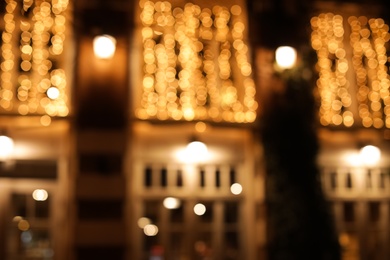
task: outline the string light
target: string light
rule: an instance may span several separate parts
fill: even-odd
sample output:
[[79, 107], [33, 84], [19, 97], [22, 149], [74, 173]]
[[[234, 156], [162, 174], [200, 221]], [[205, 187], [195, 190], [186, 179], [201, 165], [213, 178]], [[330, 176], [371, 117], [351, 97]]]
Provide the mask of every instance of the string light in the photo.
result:
[[[311, 18], [311, 24], [312, 28], [311, 45], [317, 51], [318, 61], [316, 67], [319, 73], [317, 85], [321, 103], [320, 110], [320, 121], [322, 125], [342, 125], [349, 127], [355, 124], [358, 118], [362, 126], [375, 128], [390, 127], [390, 101], [389, 88], [390, 84], [388, 71], [386, 64], [388, 60], [385, 45], [390, 40], [389, 26], [384, 23], [383, 19], [369, 19], [364, 16], [358, 17], [352, 16], [347, 19], [351, 34], [346, 38], [343, 23], [343, 16], [327, 13]], [[354, 78], [347, 76], [349, 69], [353, 69]], [[348, 46], [352, 46], [352, 55], [348, 56]], [[356, 83], [357, 89], [352, 88], [351, 82]], [[349, 40], [348, 45], [343, 43]], [[357, 107], [357, 112], [352, 108]]]
[[[14, 111], [22, 115], [33, 114], [52, 116], [67, 116], [69, 112], [66, 90], [66, 76], [64, 70], [57, 67], [61, 62], [64, 47], [66, 24], [65, 14], [68, 4], [68, 0], [54, 0], [50, 1], [34, 0], [24, 0], [21, 4], [14, 0], [6, 0], [6, 13], [4, 17], [4, 30], [2, 34], [1, 55], [3, 59], [1, 66], [0, 108], [10, 111]], [[58, 91], [56, 98], [46, 96], [53, 87]]]
[[142, 11], [140, 16], [143, 27], [141, 31], [143, 46], [143, 70], [144, 74], [142, 82], [143, 88], [140, 107], [136, 112], [137, 117], [141, 119], [178, 120], [207, 120], [245, 123], [252, 122], [256, 119], [257, 102], [255, 100], [255, 88], [253, 79], [251, 78], [252, 70], [248, 55], [248, 47], [244, 40], [245, 26], [241, 16], [241, 8], [236, 4], [229, 9], [221, 6], [215, 6], [211, 9], [206, 8], [202, 9], [197, 5], [189, 3], [182, 8], [174, 7], [167, 1], [163, 2], [141, 1], [140, 4]]

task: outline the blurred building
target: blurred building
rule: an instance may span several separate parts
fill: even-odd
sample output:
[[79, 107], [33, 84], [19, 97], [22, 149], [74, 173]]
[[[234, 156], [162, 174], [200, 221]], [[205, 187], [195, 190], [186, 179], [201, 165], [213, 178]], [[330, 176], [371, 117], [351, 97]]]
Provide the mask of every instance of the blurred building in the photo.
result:
[[[335, 1], [247, 1], [243, 0], [189, 1], [131, 1], [5, 0], [1, 2], [0, 147], [0, 259], [248, 259], [267, 259], [267, 225], [265, 201], [265, 164], [259, 130], [264, 108], [272, 93], [283, 91], [286, 80], [297, 76], [312, 84], [318, 104], [318, 135], [321, 146], [318, 162], [323, 188], [332, 209], [344, 259], [389, 259], [390, 210], [389, 161], [390, 115], [388, 42], [390, 37], [385, 5]], [[295, 67], [284, 69], [275, 63], [275, 49], [283, 44], [297, 48], [298, 58]], [[366, 145], [372, 145], [368, 155], [359, 150]]]

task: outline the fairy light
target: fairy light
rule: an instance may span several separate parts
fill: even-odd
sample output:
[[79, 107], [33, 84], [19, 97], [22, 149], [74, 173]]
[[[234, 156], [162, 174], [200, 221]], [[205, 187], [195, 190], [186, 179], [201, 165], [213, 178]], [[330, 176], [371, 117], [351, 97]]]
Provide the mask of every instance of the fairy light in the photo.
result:
[[[343, 125], [349, 127], [355, 124], [356, 119], [360, 119], [362, 126], [375, 128], [390, 127], [390, 113], [389, 76], [386, 64], [388, 60], [385, 45], [390, 40], [389, 26], [384, 23], [383, 19], [369, 19], [364, 16], [357, 17], [352, 16], [347, 19], [350, 27], [350, 34], [348, 38], [344, 36], [343, 18], [339, 15], [328, 13], [311, 18], [311, 24], [312, 28], [311, 45], [316, 50], [318, 58], [317, 67], [319, 74], [317, 85], [321, 101], [320, 112], [320, 121], [322, 125]], [[352, 47], [352, 55], [347, 57], [348, 47], [343, 43], [349, 39], [348, 45]], [[352, 68], [355, 79], [347, 78], [347, 72]], [[357, 89], [350, 88], [351, 80], [356, 81]], [[358, 111], [353, 111], [352, 103], [355, 103]]]
[[173, 6], [167, 1], [163, 2], [141, 1], [140, 6], [142, 10], [140, 17], [143, 26], [141, 30], [143, 45], [143, 68], [142, 93], [140, 106], [136, 111], [137, 117], [141, 119], [180, 120], [207, 120], [246, 123], [255, 121], [256, 117], [257, 103], [255, 99], [255, 88], [252, 76], [252, 69], [249, 59], [249, 49], [244, 40], [245, 27], [240, 6], [234, 5], [230, 9], [220, 6], [215, 6], [211, 9], [207, 8], [202, 9], [197, 5], [189, 3], [182, 8]]
[[[66, 76], [64, 70], [57, 68], [54, 64], [60, 64], [64, 48], [66, 25], [65, 13], [69, 4], [68, 0], [55, 0], [49, 1], [35, 0], [23, 0], [21, 4], [14, 0], [6, 0], [6, 13], [4, 17], [4, 29], [2, 35], [1, 53], [3, 60], [1, 67], [0, 108], [10, 111], [15, 111], [21, 115], [36, 114], [51, 116], [67, 116], [69, 112], [68, 105], [68, 99], [66, 91]], [[58, 95], [54, 100], [46, 96], [50, 87], [55, 87], [58, 91]]]
[[321, 98], [320, 115], [320, 122], [324, 125], [340, 125], [351, 126], [353, 122], [344, 111], [349, 111], [351, 104], [351, 97], [349, 88], [350, 84], [346, 76], [349, 67], [347, 62], [345, 49], [343, 44], [344, 38], [343, 20], [342, 16], [329, 13], [320, 15], [311, 19], [311, 25], [313, 29], [311, 40], [312, 47], [317, 51], [318, 59], [317, 66], [320, 76], [317, 82], [318, 90]]

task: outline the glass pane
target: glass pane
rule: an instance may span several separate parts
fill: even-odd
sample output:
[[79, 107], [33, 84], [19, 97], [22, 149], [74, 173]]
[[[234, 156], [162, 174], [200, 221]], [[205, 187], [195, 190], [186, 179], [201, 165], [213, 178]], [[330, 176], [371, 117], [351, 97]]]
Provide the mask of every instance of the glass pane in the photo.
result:
[[173, 223], [183, 223], [184, 221], [184, 206], [183, 204], [178, 208], [174, 209], [170, 209], [170, 222]]
[[234, 223], [238, 222], [238, 203], [236, 202], [228, 202], [225, 204], [224, 211], [224, 219], [225, 223]]
[[236, 232], [225, 232], [224, 239], [225, 237], [225, 246], [223, 252], [225, 257], [223, 259], [227, 260], [240, 259], [239, 256], [239, 246], [238, 233]]
[[27, 195], [21, 194], [12, 194], [12, 199], [11, 197], [12, 202], [11, 203], [13, 210], [13, 215], [15, 216], [19, 216], [26, 217], [27, 213], [26, 196]]
[[208, 232], [204, 232], [206, 233], [199, 233], [196, 240], [195, 239], [194, 247], [196, 258], [194, 259], [213, 259], [212, 235], [212, 233]]
[[186, 252], [184, 241], [184, 236], [182, 232], [172, 232], [170, 235], [170, 248], [168, 251], [166, 255], [167, 259], [173, 259], [171, 260], [180, 259], [184, 259]]
[[47, 219], [49, 216], [49, 199], [48, 199], [44, 201], [39, 201], [35, 202], [35, 217], [39, 218], [43, 218]]
[[49, 201], [35, 201], [32, 197], [30, 193], [25, 194], [12, 194], [11, 199], [11, 208], [10, 220], [7, 231], [6, 260], [16, 260], [20, 259], [27, 260], [49, 260], [53, 259], [54, 253], [52, 246], [52, 241], [49, 227], [50, 213]]
[[214, 210], [213, 209], [213, 203], [211, 202], [202, 202], [202, 203], [206, 208], [206, 210], [204, 214], [199, 216], [200, 217], [200, 221], [204, 223], [212, 223], [213, 221]]

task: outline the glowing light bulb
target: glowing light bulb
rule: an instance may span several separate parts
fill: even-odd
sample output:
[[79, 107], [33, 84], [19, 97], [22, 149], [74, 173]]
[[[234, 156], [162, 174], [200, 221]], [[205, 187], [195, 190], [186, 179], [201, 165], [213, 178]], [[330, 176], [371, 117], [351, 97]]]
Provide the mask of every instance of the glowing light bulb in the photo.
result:
[[113, 57], [115, 53], [116, 47], [116, 42], [115, 38], [109, 35], [102, 35], [95, 37], [93, 41], [93, 48], [95, 55], [99, 58], [104, 59], [108, 59]]
[[32, 195], [34, 200], [39, 201], [44, 201], [48, 199], [48, 194], [46, 190], [42, 189], [37, 189], [33, 191]]
[[232, 193], [232, 194], [237, 195], [241, 194], [243, 189], [241, 184], [237, 183], [235, 183], [231, 185], [230, 189]]
[[359, 154], [360, 156], [361, 161], [366, 165], [368, 166], [372, 166], [378, 163], [380, 159], [381, 155], [381, 152], [379, 148], [375, 146], [371, 145], [367, 145], [361, 149]]
[[138, 219], [137, 224], [141, 229], [145, 228], [145, 226], [151, 224], [151, 220], [149, 218], [145, 217], [142, 217]]
[[297, 57], [297, 53], [295, 49], [291, 47], [287, 46], [281, 46], [276, 49], [275, 57], [277, 65], [281, 68], [284, 69], [291, 69], [295, 65]]
[[208, 156], [208, 149], [206, 145], [202, 142], [198, 141], [194, 141], [190, 143], [189, 143], [186, 148], [186, 156], [187, 156], [189, 161], [199, 162], [202, 161], [206, 160]]
[[51, 99], [53, 100], [58, 98], [60, 94], [60, 90], [59, 92], [58, 88], [54, 87], [50, 87], [47, 91], [47, 96]]
[[176, 209], [180, 207], [181, 203], [179, 199], [171, 197], [168, 197], [164, 199], [163, 204], [165, 208], [170, 209]]
[[199, 216], [201, 216], [205, 214], [206, 210], [206, 208], [204, 204], [200, 203], [199, 203], [195, 205], [194, 208], [194, 213]]
[[145, 235], [150, 236], [155, 236], [157, 235], [159, 230], [157, 226], [153, 224], [149, 224], [145, 226], [143, 230]]

